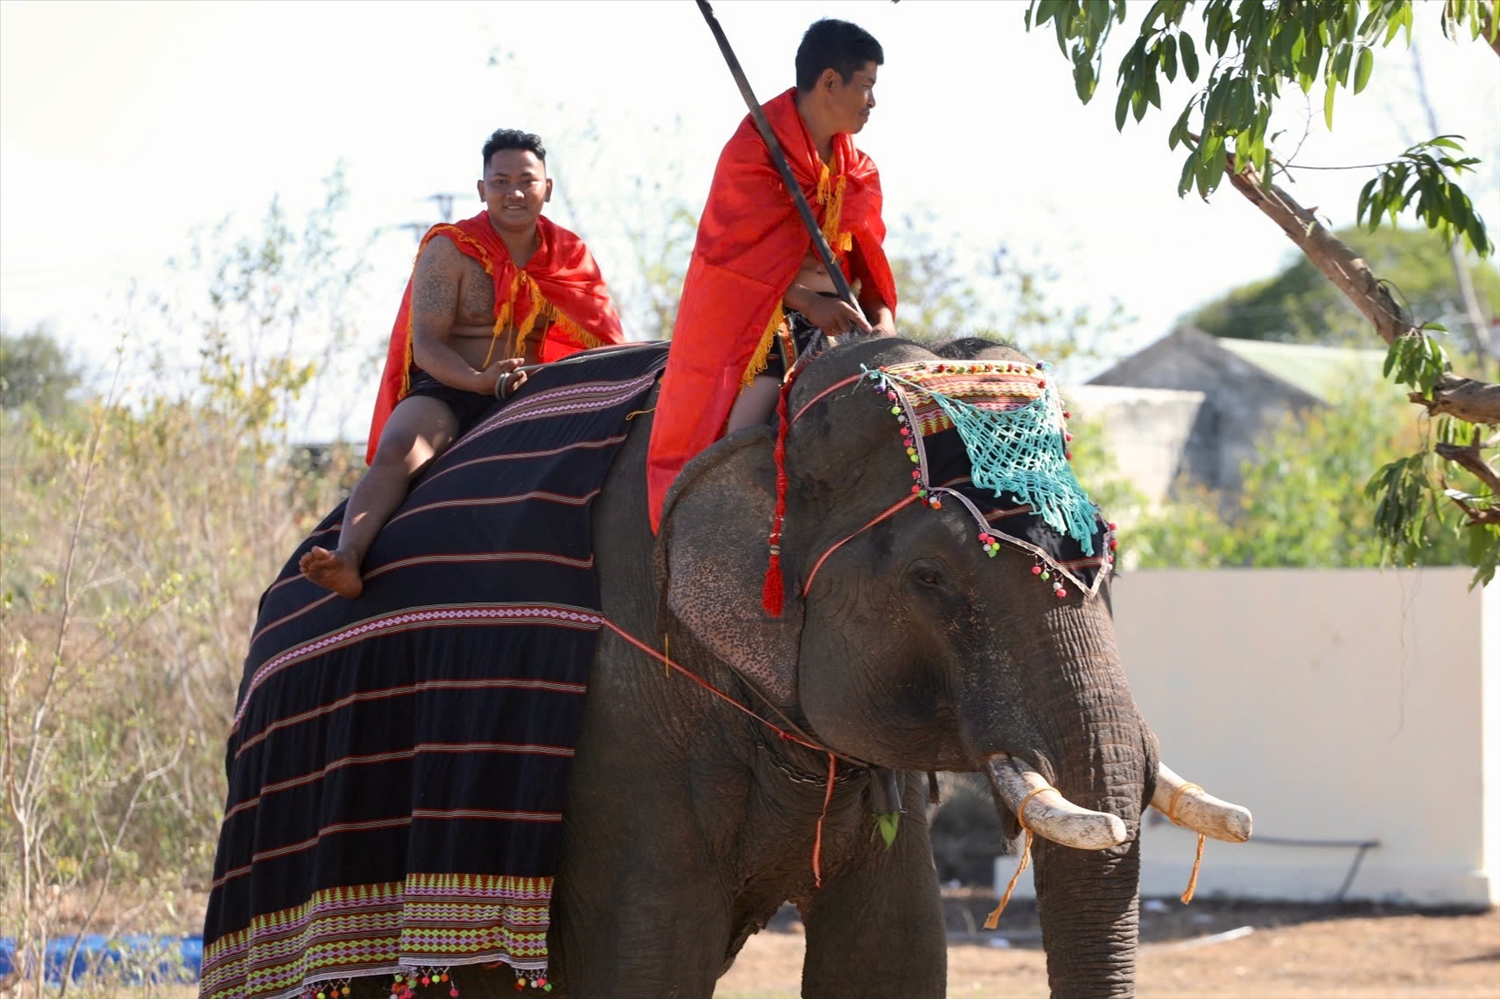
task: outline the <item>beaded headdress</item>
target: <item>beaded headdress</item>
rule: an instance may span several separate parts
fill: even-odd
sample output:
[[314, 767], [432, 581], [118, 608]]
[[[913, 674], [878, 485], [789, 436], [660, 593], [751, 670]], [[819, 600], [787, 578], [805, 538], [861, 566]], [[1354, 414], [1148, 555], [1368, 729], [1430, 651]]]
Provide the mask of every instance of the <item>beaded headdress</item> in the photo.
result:
[[1066, 579], [1085, 595], [1094, 595], [1114, 562], [1114, 525], [1105, 522], [1072, 471], [1066, 413], [1055, 387], [1048, 382], [1045, 362], [1005, 361], [918, 361], [863, 370], [869, 385], [883, 396], [899, 426], [903, 443], [914, 466], [912, 492], [930, 507], [940, 508], [945, 497], [963, 505], [977, 521], [979, 541], [993, 558], [1003, 541], [1031, 553], [1036, 560], [1032, 572], [1050, 584], [1058, 598], [1067, 596]]

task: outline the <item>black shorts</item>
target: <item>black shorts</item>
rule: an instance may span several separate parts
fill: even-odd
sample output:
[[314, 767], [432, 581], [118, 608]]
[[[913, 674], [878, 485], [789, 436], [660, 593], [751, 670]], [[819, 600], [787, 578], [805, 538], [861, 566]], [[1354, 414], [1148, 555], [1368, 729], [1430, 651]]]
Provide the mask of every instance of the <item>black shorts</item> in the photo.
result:
[[784, 314], [786, 336], [778, 330], [772, 350], [768, 354], [766, 366], [760, 374], [773, 377], [781, 381], [797, 358], [811, 346], [814, 340], [822, 331], [798, 311], [787, 309]]
[[453, 414], [458, 424], [454, 438], [462, 435], [475, 422], [493, 407], [497, 405], [497, 401], [493, 396], [460, 389], [444, 384], [422, 369], [412, 366], [407, 397], [422, 396], [433, 398], [445, 404]]

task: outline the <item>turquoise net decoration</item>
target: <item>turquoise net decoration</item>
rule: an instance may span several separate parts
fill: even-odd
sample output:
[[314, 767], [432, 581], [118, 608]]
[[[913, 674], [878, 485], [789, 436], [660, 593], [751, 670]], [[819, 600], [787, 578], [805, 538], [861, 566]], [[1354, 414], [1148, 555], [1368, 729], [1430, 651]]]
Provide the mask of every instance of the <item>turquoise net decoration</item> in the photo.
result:
[[[1048, 525], [1078, 541], [1084, 553], [1092, 556], [1099, 512], [1074, 474], [1068, 455], [1065, 420], [1061, 402], [1053, 387], [1027, 378], [1024, 387], [1003, 372], [979, 372], [980, 365], [965, 366], [961, 372], [937, 372], [925, 365], [903, 365], [881, 370], [885, 378], [910, 390], [907, 394], [923, 435], [945, 428], [940, 423], [949, 422], [959, 432], [972, 466], [971, 481], [979, 488], [1012, 495], [1038, 513]], [[948, 418], [935, 421], [928, 399]]]

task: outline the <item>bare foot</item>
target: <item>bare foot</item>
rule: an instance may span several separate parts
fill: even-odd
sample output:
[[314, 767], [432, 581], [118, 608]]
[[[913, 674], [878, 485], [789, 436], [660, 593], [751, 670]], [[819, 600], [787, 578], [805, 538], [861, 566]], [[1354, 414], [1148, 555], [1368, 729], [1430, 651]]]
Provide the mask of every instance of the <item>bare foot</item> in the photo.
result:
[[315, 546], [299, 560], [299, 568], [305, 576], [315, 583], [349, 599], [357, 598], [362, 592], [363, 585], [358, 566], [354, 565], [351, 558], [340, 550], [330, 551], [321, 547]]

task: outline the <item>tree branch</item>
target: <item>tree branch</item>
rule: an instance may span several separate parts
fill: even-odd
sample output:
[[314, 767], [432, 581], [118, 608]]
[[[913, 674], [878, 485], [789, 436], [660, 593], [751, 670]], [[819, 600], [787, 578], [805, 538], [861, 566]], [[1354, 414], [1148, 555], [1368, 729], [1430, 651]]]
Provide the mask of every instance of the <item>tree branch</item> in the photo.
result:
[[[1313, 211], [1304, 207], [1277, 185], [1262, 187], [1258, 176], [1252, 171], [1235, 172], [1231, 156], [1227, 176], [1236, 189], [1280, 227], [1318, 269], [1365, 315], [1385, 342], [1391, 344], [1401, 337], [1422, 335], [1407, 313], [1357, 254], [1318, 221]], [[1430, 400], [1413, 392], [1411, 400], [1425, 406], [1432, 413], [1443, 413], [1471, 423], [1500, 424], [1500, 386], [1447, 374], [1434, 387]]]
[[1451, 374], [1442, 375], [1434, 386], [1430, 399], [1417, 392], [1408, 393], [1410, 401], [1426, 408], [1430, 415], [1449, 415], [1471, 423], [1500, 424], [1500, 386]]
[[1264, 189], [1253, 171], [1235, 172], [1231, 155], [1227, 173], [1232, 185], [1253, 204], [1274, 221], [1311, 261], [1370, 321], [1387, 344], [1412, 333], [1414, 328], [1409, 315], [1396, 301], [1357, 254], [1318, 221], [1313, 211], [1304, 207], [1276, 184]]
[[1440, 443], [1434, 446], [1434, 453], [1439, 457], [1459, 465], [1468, 471], [1488, 487], [1494, 497], [1500, 498], [1500, 474], [1483, 459], [1478, 443], [1467, 445]]

